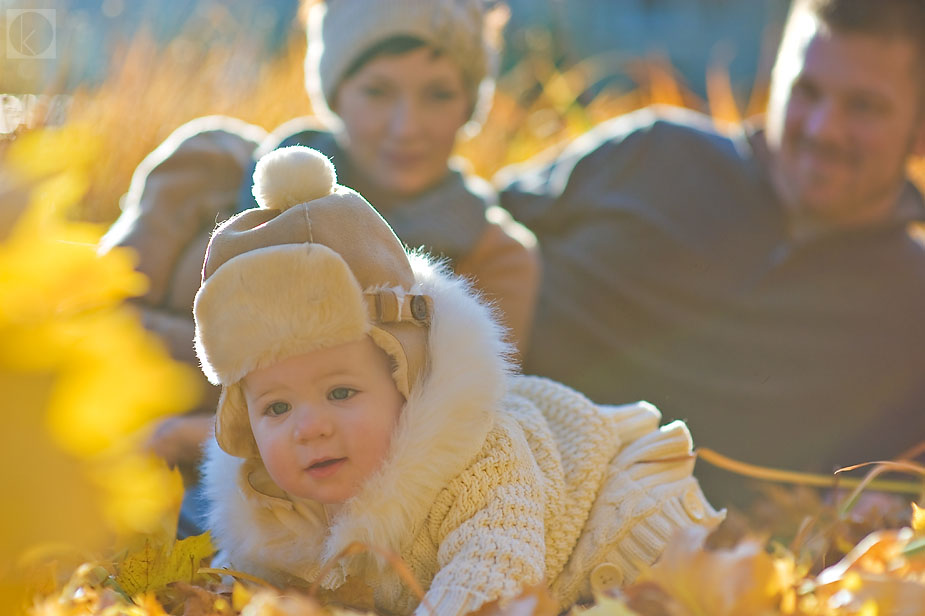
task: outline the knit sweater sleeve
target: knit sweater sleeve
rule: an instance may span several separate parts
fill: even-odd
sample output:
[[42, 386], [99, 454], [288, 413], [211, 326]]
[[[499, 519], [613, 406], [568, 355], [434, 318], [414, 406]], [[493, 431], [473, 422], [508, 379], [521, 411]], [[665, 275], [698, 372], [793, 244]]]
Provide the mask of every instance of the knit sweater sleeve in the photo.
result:
[[543, 520], [545, 505], [540, 485], [540, 477], [522, 430], [510, 418], [501, 418], [486, 440], [486, 444], [474, 461], [441, 492], [434, 507], [430, 531], [439, 547], [437, 556], [439, 569], [417, 613], [453, 616], [472, 612], [488, 602], [513, 598], [526, 586], [539, 584], [544, 576], [545, 549]]
[[100, 251], [105, 252], [116, 246], [131, 247], [138, 255], [137, 269], [148, 277], [150, 285], [144, 299], [151, 306], [163, 304], [173, 282], [173, 275], [178, 261], [186, 248], [204, 230], [210, 230], [220, 217], [229, 215], [234, 205], [243, 170], [263, 133], [262, 129], [228, 117], [211, 116], [191, 121], [177, 129], [139, 165], [134, 174], [123, 205], [123, 212], [100, 242]]
[[[179, 127], [138, 165], [122, 204], [122, 213], [100, 241], [99, 252], [105, 253], [115, 248], [131, 248], [136, 257], [136, 269], [148, 279], [148, 287], [144, 295], [132, 301], [139, 310], [146, 328], [160, 336], [175, 359], [189, 363], [196, 363], [193, 340], [192, 300], [199, 286], [202, 263], [209, 235], [216, 222], [231, 214], [242, 172], [264, 130], [231, 117], [209, 116], [193, 120]], [[203, 378], [203, 391], [211, 391], [202, 408], [212, 410], [216, 399]]]

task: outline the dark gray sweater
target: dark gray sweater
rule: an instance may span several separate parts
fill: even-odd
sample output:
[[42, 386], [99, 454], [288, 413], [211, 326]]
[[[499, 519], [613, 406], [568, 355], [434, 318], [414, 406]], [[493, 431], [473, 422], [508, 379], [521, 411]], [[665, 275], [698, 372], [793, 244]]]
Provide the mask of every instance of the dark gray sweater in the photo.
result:
[[910, 218], [923, 218], [923, 198], [910, 183], [905, 188], [894, 219], [883, 225], [796, 241], [790, 237], [787, 219], [752, 148], [754, 134], [743, 132], [731, 139], [717, 134], [703, 115], [647, 110], [612, 120], [576, 141], [552, 163], [515, 167], [500, 174], [501, 204], [537, 234], [542, 250], [545, 277], [525, 371], [545, 375], [579, 389], [598, 402], [619, 403], [645, 398], [658, 406], [668, 418], [686, 418], [696, 443], [757, 464], [826, 471], [835, 466], [894, 456], [925, 437], [925, 249], [910, 233]]

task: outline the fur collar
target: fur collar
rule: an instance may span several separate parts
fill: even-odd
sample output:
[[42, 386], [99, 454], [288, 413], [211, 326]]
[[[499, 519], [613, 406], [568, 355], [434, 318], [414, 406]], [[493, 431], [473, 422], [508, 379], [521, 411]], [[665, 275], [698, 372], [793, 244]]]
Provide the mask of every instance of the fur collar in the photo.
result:
[[[510, 350], [490, 309], [478, 301], [469, 285], [422, 256], [410, 255], [416, 283], [411, 292], [431, 295], [435, 306], [428, 345], [430, 368], [423, 382], [414, 388], [401, 413], [387, 461], [357, 494], [334, 513], [315, 502], [286, 498], [268, 479], [259, 461], [247, 461], [227, 455], [212, 443], [204, 469], [207, 494], [212, 502], [209, 523], [225, 561], [261, 572], [276, 569], [309, 581], [319, 574], [319, 563], [327, 563], [355, 541], [400, 554], [407, 550], [425, 520], [438, 493], [475, 458], [492, 427], [511, 367], [508, 359]], [[363, 553], [342, 558], [321, 581], [324, 588], [338, 588], [349, 575], [392, 575], [390, 566], [378, 555]]]

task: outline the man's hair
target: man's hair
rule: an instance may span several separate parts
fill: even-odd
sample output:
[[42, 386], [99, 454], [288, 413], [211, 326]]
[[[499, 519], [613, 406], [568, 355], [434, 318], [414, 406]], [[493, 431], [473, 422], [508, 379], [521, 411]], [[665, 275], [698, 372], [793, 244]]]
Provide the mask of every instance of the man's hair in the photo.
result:
[[886, 37], [900, 37], [916, 44], [919, 75], [925, 74], [925, 0], [794, 0], [794, 12], [806, 11], [815, 16], [824, 24], [838, 32], [858, 33]]

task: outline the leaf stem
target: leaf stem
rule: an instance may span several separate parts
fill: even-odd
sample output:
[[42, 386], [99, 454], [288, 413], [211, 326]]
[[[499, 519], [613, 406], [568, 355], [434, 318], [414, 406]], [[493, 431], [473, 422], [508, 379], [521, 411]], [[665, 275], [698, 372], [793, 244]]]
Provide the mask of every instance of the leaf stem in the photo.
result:
[[[836, 488], [836, 487], [853, 488], [861, 484], [863, 479], [852, 478], [786, 470], [760, 466], [743, 462], [730, 458], [708, 448], [697, 448], [696, 455], [701, 459], [719, 468], [741, 475], [764, 480], [810, 486]], [[896, 480], [875, 480], [866, 485], [868, 489], [886, 492], [917, 495], [923, 492], [923, 486], [922, 482]]]

